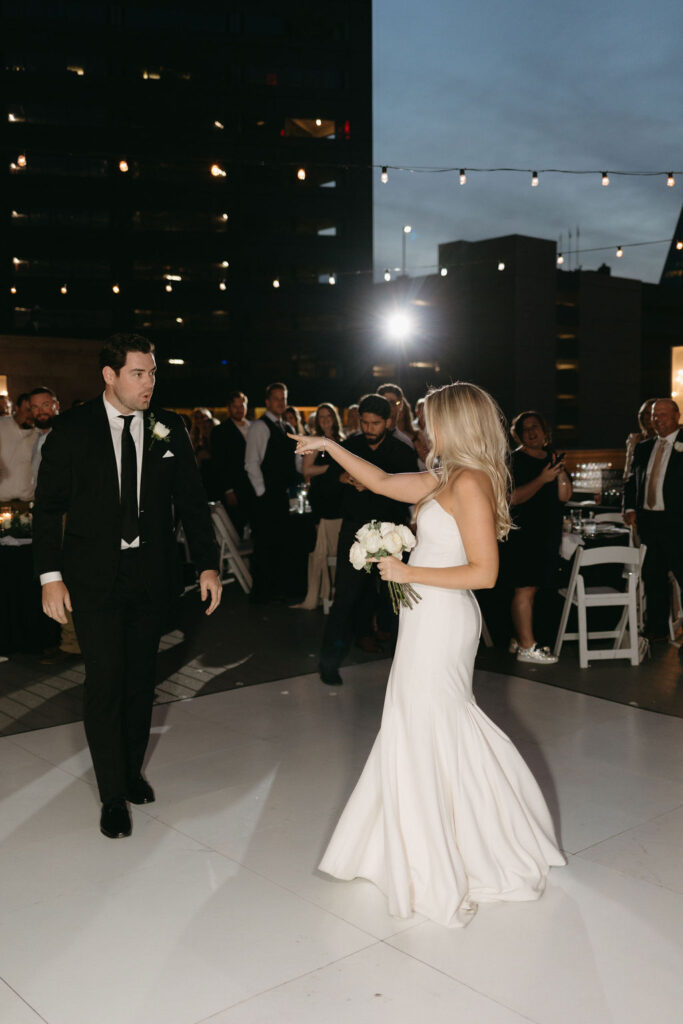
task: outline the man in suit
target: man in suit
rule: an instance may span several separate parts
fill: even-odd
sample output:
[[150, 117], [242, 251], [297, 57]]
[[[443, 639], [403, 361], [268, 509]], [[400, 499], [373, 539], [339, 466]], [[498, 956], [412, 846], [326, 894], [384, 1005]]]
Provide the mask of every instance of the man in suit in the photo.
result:
[[254, 551], [252, 565], [254, 583], [251, 598], [255, 604], [287, 598], [290, 585], [288, 578], [289, 489], [297, 480], [294, 446], [287, 435], [293, 434], [292, 427], [282, 418], [288, 401], [286, 384], [275, 382], [266, 387], [264, 416], [252, 423], [248, 434], [245, 453], [245, 468], [255, 493], [252, 516]]
[[248, 398], [242, 391], [234, 391], [228, 397], [229, 418], [212, 430], [210, 442], [216, 488], [236, 528], [241, 536], [250, 518], [250, 512], [254, 497], [254, 492], [245, 468], [246, 441], [251, 424], [247, 418]]
[[668, 620], [670, 603], [668, 574], [670, 570], [683, 588], [683, 430], [679, 429], [679, 408], [672, 399], [657, 399], [652, 406], [652, 420], [656, 433], [656, 437], [640, 442], [635, 449], [631, 471], [625, 485], [624, 506], [624, 520], [628, 526], [636, 525], [641, 539], [647, 548], [643, 569], [643, 580], [647, 602], [647, 634], [650, 639], [665, 639], [668, 634]]
[[[354, 639], [366, 650], [382, 650], [372, 637], [372, 617], [378, 606], [377, 579], [375, 574], [355, 570], [349, 561], [349, 550], [360, 527], [373, 519], [405, 524], [409, 518], [409, 506], [371, 491], [357, 482], [332, 460], [326, 474], [338, 474], [340, 482], [346, 485], [342, 505], [342, 523], [338, 541], [334, 600], [326, 623], [319, 660], [320, 679], [327, 685], [341, 685], [343, 681], [338, 669]], [[394, 436], [391, 427], [391, 408], [386, 398], [377, 394], [364, 396], [359, 405], [361, 434], [347, 439], [342, 446], [388, 473], [417, 472], [417, 460], [414, 450]], [[391, 613], [393, 621], [388, 620], [387, 636], [396, 630], [395, 616]], [[381, 593], [380, 600], [386, 597], [386, 588]]]
[[219, 604], [221, 593], [215, 544], [207, 505], [189, 439], [180, 417], [165, 410], [150, 409], [156, 369], [153, 345], [138, 334], [113, 335], [99, 356], [105, 393], [57, 417], [43, 447], [34, 510], [34, 557], [42, 587], [44, 612], [62, 624], [71, 610], [86, 666], [84, 722], [102, 804], [100, 827], [105, 836], [115, 838], [131, 835], [131, 822], [127, 803], [152, 803], [155, 794], [141, 772], [150, 730], [156, 655], [168, 602], [176, 582], [174, 512], [181, 519], [199, 575], [202, 601], [210, 596], [209, 615]]

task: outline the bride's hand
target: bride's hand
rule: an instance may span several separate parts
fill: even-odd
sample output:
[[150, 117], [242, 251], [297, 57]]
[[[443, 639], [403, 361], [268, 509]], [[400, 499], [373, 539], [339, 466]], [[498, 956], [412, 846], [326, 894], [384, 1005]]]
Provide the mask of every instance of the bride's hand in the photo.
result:
[[377, 560], [379, 572], [382, 580], [403, 583], [409, 582], [410, 567], [396, 556], [383, 556]]
[[327, 444], [327, 438], [319, 436], [292, 434], [288, 436], [296, 443], [295, 453], [300, 454], [313, 453], [326, 450]]

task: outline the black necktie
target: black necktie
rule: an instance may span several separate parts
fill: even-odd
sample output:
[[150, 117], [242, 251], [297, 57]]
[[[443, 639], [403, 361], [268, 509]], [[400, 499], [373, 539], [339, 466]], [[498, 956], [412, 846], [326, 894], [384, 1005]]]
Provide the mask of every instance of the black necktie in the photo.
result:
[[135, 444], [131, 434], [130, 426], [133, 415], [118, 417], [123, 420], [123, 428], [121, 446], [121, 482], [120, 495], [122, 519], [121, 524], [121, 536], [125, 542], [130, 543], [139, 536], [137, 489], [137, 460]]

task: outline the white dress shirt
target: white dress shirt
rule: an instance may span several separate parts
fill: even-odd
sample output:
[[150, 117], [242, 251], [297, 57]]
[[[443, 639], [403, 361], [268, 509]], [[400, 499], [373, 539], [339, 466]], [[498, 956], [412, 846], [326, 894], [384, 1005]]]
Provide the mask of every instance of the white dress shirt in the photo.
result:
[[[123, 425], [122, 414], [103, 397], [103, 401], [111, 433], [117, 469], [119, 488], [119, 495], [121, 484], [121, 456]], [[139, 509], [143, 455], [144, 451], [144, 416], [142, 411], [134, 411], [130, 427], [136, 450], [137, 476], [137, 497]], [[62, 580], [62, 574], [56, 571], [40, 574], [40, 584]], [[121, 550], [140, 547], [140, 536], [129, 543], [121, 539]]]
[[35, 481], [31, 461], [32, 454], [37, 435], [35, 428], [25, 430], [18, 426], [12, 416], [2, 416], [0, 420], [0, 503], [13, 501], [33, 501], [35, 486]]
[[659, 466], [656, 490], [656, 499], [654, 505], [649, 505], [644, 501], [644, 509], [650, 511], [665, 511], [663, 492], [663, 486], [664, 480], [673, 448], [673, 443], [677, 440], [679, 428], [663, 438], [657, 438], [651, 452], [647, 467], [645, 485], [645, 495], [647, 496], [650, 477], [658, 446], [665, 445]]

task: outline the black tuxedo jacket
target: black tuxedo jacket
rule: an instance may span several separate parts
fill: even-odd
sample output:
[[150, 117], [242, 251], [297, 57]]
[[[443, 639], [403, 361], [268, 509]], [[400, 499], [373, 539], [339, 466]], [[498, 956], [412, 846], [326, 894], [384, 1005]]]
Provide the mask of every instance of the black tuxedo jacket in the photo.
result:
[[[642, 511], [645, 503], [647, 467], [656, 438], [643, 441], [636, 445], [631, 471], [625, 485], [624, 500], [624, 508]], [[683, 451], [679, 452], [673, 447], [663, 482], [663, 494], [665, 510], [672, 517], [683, 519]], [[675, 443], [683, 443], [683, 429], [679, 429]]]
[[[44, 445], [37, 484], [33, 520], [33, 547], [36, 573], [60, 571], [76, 609], [101, 605], [113, 587], [121, 551], [121, 516], [118, 475], [112, 437], [102, 395], [58, 417]], [[178, 582], [174, 520], [181, 519], [197, 571], [217, 568], [216, 547], [206, 498], [186, 428], [176, 413], [156, 408], [144, 414], [145, 423], [140, 494], [140, 541], [144, 564], [150, 580], [150, 593], [165, 601]], [[156, 421], [170, 428], [169, 441], [152, 440], [150, 421], [152, 411]]]
[[213, 429], [211, 436], [211, 450], [216, 483], [222, 499], [226, 491], [233, 489], [239, 502], [246, 504], [255, 495], [245, 469], [245, 461], [246, 441], [240, 430], [230, 418]]

